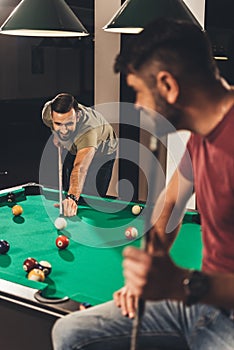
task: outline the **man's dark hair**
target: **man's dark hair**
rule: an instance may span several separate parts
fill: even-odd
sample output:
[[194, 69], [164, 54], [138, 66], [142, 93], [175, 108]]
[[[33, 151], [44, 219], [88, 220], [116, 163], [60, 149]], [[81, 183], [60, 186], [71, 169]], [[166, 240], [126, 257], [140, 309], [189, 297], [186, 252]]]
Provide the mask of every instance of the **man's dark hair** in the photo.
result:
[[67, 93], [61, 93], [54, 98], [51, 103], [51, 107], [52, 111], [54, 111], [58, 113], [65, 113], [69, 112], [73, 107], [76, 112], [79, 110], [78, 103], [75, 98], [71, 95]]
[[151, 23], [139, 34], [134, 36], [123, 49], [123, 51], [117, 56], [114, 68], [115, 72], [121, 72], [126, 74], [132, 71], [138, 71], [152, 61], [158, 61], [161, 68], [167, 70], [172, 73], [175, 77], [185, 79], [199, 79], [199, 81], [210, 79], [214, 80], [219, 75], [217, 67], [212, 55], [212, 50], [209, 39], [204, 31], [200, 29], [197, 25], [187, 22], [168, 19], [157, 19]]

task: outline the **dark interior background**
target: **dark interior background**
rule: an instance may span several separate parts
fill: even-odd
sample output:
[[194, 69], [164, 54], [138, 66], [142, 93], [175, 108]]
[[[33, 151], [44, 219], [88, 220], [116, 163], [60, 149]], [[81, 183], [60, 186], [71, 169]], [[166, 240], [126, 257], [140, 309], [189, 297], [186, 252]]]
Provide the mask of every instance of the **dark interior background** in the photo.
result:
[[[39, 182], [39, 167], [42, 152], [51, 132], [41, 123], [41, 110], [44, 103], [60, 92], [70, 92], [83, 104], [93, 106], [94, 100], [94, 0], [66, 0], [68, 4], [80, 19], [91, 35], [80, 39], [63, 39], [15, 37], [0, 35], [0, 70], [1, 74], [0, 87], [0, 116], [1, 120], [0, 131], [0, 189], [32, 181]], [[234, 23], [233, 19], [234, 7], [234, 0], [206, 0], [205, 27], [211, 39], [215, 56], [226, 55], [229, 59], [225, 61], [217, 61], [223, 75], [230, 83], [234, 83], [234, 71], [233, 67], [234, 53]], [[17, 0], [2, 0], [0, 4], [0, 20], [2, 24], [13, 8], [21, 1]], [[122, 78], [121, 83], [121, 100], [131, 102], [135, 97]], [[134, 139], [138, 140], [139, 134], [137, 130], [121, 130]], [[133, 165], [133, 170], [127, 172], [131, 174], [134, 187], [137, 186], [137, 178], [133, 176], [136, 172]], [[124, 167], [120, 167], [120, 178], [124, 177]]]

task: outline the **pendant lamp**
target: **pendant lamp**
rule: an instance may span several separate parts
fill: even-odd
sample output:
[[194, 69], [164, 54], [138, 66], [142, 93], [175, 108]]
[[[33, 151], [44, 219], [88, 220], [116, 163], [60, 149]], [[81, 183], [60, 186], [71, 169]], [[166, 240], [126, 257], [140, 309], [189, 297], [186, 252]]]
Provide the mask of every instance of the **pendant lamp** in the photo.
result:
[[71, 9], [64, 0], [22, 0], [19, 4], [13, 11], [0, 28], [0, 33], [4, 34], [26, 36], [51, 37], [76, 37], [89, 35], [89, 33]]
[[106, 31], [120, 33], [131, 33], [136, 34], [143, 30], [146, 25], [150, 22], [157, 18], [164, 17], [176, 19], [181, 20], [186, 20], [192, 22], [201, 27], [200, 24], [186, 5], [183, 0], [126, 0], [120, 8], [115, 14], [112, 18], [103, 28]]

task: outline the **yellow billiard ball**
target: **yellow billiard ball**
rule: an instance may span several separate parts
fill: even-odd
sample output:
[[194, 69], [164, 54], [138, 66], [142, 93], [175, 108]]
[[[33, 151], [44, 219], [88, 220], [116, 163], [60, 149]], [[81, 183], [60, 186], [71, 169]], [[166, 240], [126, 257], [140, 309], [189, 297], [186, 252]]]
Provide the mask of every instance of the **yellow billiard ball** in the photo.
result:
[[23, 212], [23, 208], [19, 205], [15, 205], [12, 207], [12, 211], [13, 215], [18, 216], [22, 214]]
[[43, 282], [45, 279], [45, 275], [43, 271], [37, 268], [35, 268], [31, 270], [28, 274], [28, 279], [30, 280], [39, 281]]
[[141, 206], [137, 205], [134, 205], [132, 208], [132, 213], [135, 215], [139, 215], [141, 211], [142, 207], [141, 209]]

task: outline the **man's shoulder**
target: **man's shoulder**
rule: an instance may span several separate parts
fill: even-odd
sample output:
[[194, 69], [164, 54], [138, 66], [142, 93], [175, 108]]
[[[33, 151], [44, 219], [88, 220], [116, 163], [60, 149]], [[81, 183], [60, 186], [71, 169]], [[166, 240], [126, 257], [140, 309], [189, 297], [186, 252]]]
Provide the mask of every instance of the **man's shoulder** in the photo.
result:
[[95, 111], [94, 108], [86, 106], [82, 104], [78, 103], [78, 106], [79, 110], [83, 116], [86, 114], [92, 114], [94, 113], [95, 115]]

